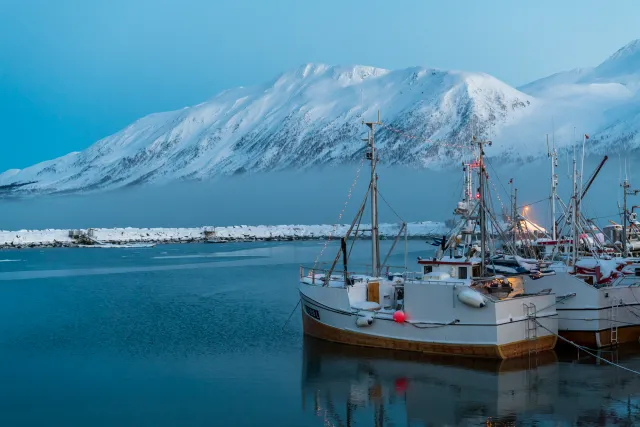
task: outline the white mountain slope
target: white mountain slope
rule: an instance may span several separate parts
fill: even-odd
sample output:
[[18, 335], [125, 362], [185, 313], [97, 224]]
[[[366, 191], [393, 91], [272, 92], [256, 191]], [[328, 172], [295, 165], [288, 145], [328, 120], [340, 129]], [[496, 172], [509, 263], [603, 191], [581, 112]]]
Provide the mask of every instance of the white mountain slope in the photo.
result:
[[549, 123], [554, 122], [556, 126], [556, 137], [570, 143], [575, 127], [579, 136], [584, 132], [590, 135], [590, 151], [597, 153], [612, 153], [618, 151], [626, 152], [640, 148], [640, 140], [638, 136], [640, 129], [640, 58], [640, 40], [635, 40], [620, 49], [596, 67], [579, 69], [558, 73], [517, 88], [520, 90], [539, 99], [545, 107], [545, 117], [538, 117], [538, 124], [542, 124], [542, 118], [547, 121], [545, 128], [549, 129]]
[[[135, 184], [183, 179], [203, 179], [217, 175], [296, 168], [351, 162], [361, 158], [364, 146], [361, 140], [367, 130], [360, 121], [375, 119], [380, 108], [385, 127], [379, 127], [376, 134], [381, 161], [390, 164], [402, 164], [421, 167], [449, 162], [458, 159], [469, 151], [455, 144], [469, 146], [472, 135], [497, 137], [505, 126], [512, 126], [535, 110], [535, 99], [486, 74], [436, 70], [417, 67], [394, 71], [362, 66], [344, 67], [309, 64], [284, 74], [267, 84], [258, 87], [227, 90], [206, 102], [181, 110], [150, 115], [139, 120], [117, 133], [101, 140], [82, 152], [74, 153], [21, 170], [10, 170], [0, 175], [0, 184], [17, 192], [60, 192], [97, 190]], [[399, 134], [399, 130], [420, 138], [412, 138]], [[434, 144], [427, 139], [442, 141]]]

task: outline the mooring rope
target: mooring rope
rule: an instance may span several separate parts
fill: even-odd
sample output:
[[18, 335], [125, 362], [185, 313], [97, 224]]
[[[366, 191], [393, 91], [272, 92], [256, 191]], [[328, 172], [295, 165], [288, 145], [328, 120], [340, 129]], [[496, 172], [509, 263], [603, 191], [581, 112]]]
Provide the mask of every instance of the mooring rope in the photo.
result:
[[608, 360], [591, 352], [585, 347], [563, 337], [547, 328], [543, 325], [536, 319], [534, 319], [537, 324], [544, 329], [562, 340], [582, 351], [583, 351], [593, 357], [613, 366], [635, 374], [640, 376], [640, 372], [626, 367], [615, 363]]

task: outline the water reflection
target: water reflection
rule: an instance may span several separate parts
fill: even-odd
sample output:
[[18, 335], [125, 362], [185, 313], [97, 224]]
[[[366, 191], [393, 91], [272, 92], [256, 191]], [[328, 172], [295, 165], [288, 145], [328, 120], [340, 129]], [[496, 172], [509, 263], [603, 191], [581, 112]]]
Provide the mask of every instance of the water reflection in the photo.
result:
[[[535, 353], [529, 357], [499, 361], [465, 358], [438, 357], [341, 345], [304, 337], [302, 384], [303, 408], [307, 411], [313, 409], [326, 425], [349, 427], [353, 425], [393, 426], [492, 425], [496, 426], [523, 425], [640, 425], [640, 377], [610, 366], [598, 366], [592, 357], [573, 351]], [[640, 348], [627, 346], [618, 351], [601, 353], [607, 358], [637, 369], [640, 365]]]

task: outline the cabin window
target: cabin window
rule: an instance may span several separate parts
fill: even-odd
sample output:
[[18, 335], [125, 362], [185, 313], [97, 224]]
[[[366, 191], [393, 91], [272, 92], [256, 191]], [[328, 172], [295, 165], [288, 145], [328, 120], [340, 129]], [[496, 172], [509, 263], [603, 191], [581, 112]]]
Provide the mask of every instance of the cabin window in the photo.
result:
[[472, 267], [472, 277], [480, 277], [480, 266], [476, 266], [478, 265]]
[[433, 266], [429, 265], [425, 265], [424, 267], [423, 265], [423, 274], [427, 274], [432, 272], [433, 270]]
[[468, 278], [467, 273], [467, 267], [459, 267], [458, 270], [458, 278], [461, 279], [466, 279]]

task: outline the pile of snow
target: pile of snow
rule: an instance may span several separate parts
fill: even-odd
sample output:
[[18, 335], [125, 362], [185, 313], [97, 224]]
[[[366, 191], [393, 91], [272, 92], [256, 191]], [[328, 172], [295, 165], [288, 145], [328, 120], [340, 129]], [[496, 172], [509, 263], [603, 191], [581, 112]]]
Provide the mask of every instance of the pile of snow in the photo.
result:
[[[348, 229], [349, 225], [281, 225], [271, 226], [261, 225], [255, 226], [241, 225], [226, 227], [172, 228], [95, 228], [90, 231], [92, 238], [99, 242], [109, 244], [146, 243], [199, 242], [206, 240], [206, 232], [212, 232], [214, 237], [231, 241], [246, 240], [283, 240], [322, 239], [330, 237], [336, 238], [344, 235]], [[73, 246], [78, 242], [70, 236], [70, 230], [49, 230], [40, 230], [0, 231], [0, 247], [67, 246]], [[407, 224], [407, 236], [412, 238], [423, 237], [430, 237], [447, 233], [448, 229], [443, 223], [427, 221]], [[393, 238], [399, 233], [401, 226], [397, 224], [380, 224], [380, 236], [386, 238]], [[370, 225], [362, 224], [360, 229], [370, 229]], [[80, 233], [88, 234], [89, 230], [75, 230]], [[360, 232], [361, 235], [370, 236], [370, 232]]]
[[609, 279], [613, 276], [619, 274], [626, 262], [619, 260], [612, 260], [588, 258], [577, 260], [576, 265], [580, 271], [589, 274], [595, 274], [596, 267], [600, 267], [600, 272], [602, 276], [600, 280], [601, 282]]

